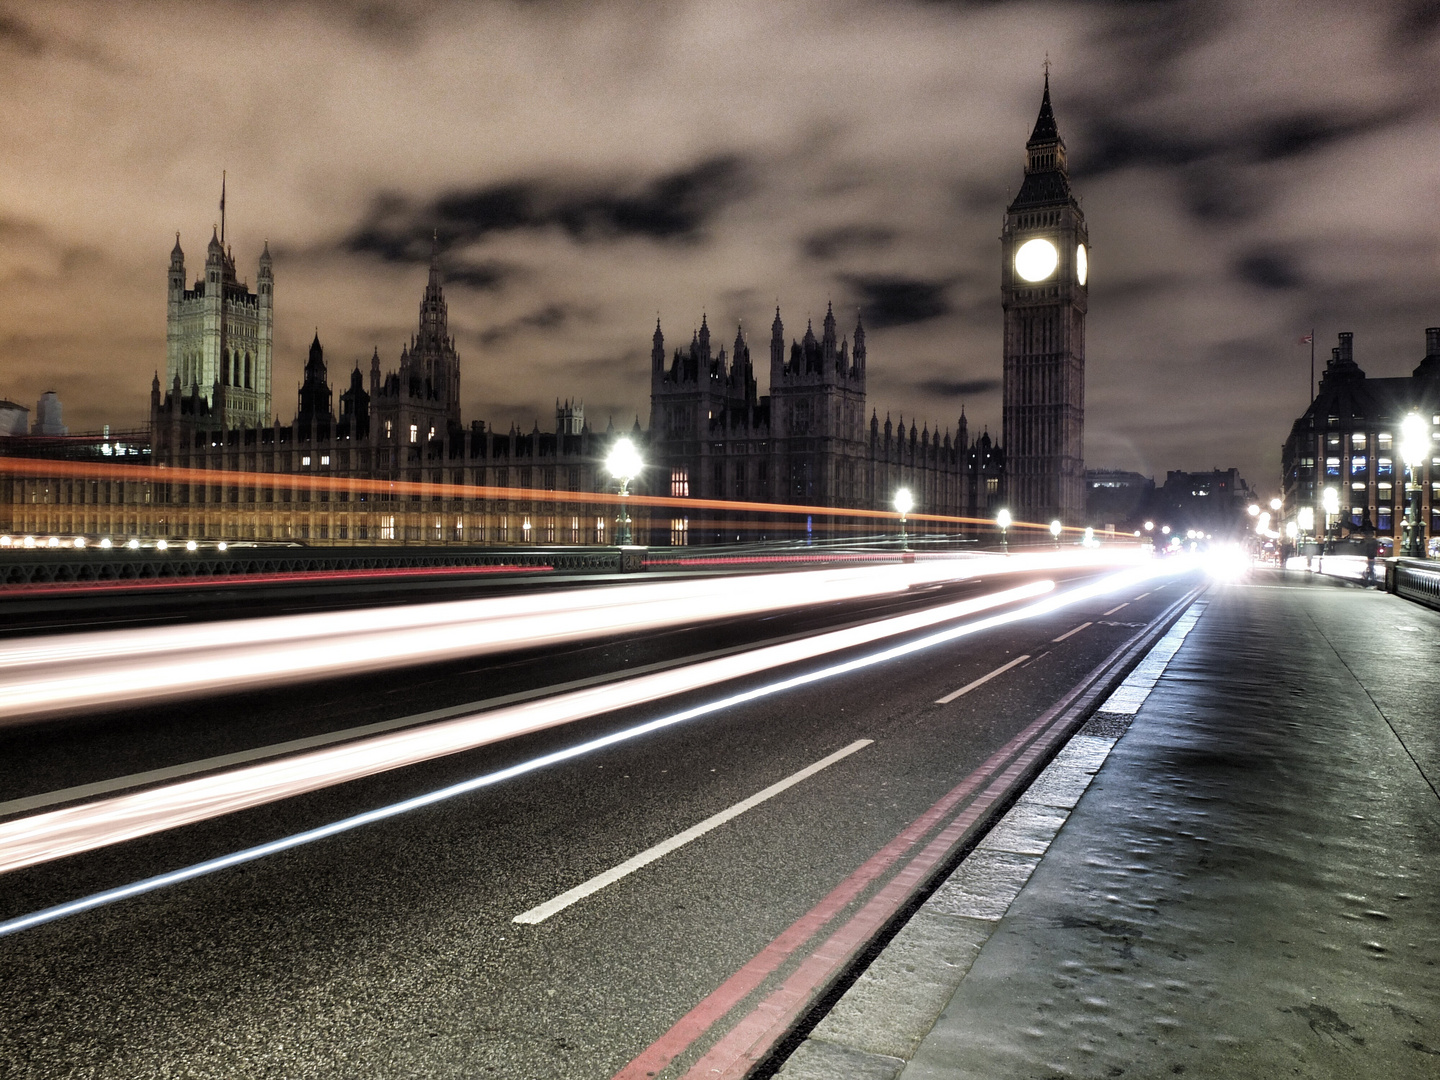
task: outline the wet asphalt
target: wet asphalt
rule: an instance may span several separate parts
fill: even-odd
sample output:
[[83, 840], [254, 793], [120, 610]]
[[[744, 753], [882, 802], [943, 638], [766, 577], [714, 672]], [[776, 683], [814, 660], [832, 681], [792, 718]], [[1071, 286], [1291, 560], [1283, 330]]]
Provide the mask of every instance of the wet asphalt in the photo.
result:
[[[609, 1077], [1184, 591], [1180, 578], [1161, 589], [1143, 586], [725, 711], [341, 836], [0, 939], [0, 1077]], [[896, 612], [962, 595], [945, 591], [889, 603], [811, 610], [547, 653], [341, 679], [309, 686], [50, 724], [0, 736], [0, 799], [325, 731]], [[711, 691], [367, 779], [0, 878], [2, 919], [302, 830], [496, 769], [715, 696]], [[863, 737], [873, 744], [536, 927], [513, 924], [517, 915]], [[944, 707], [933, 701], [1024, 653], [1034, 658]], [[1051, 639], [1089, 620], [1093, 625], [1060, 643]]]

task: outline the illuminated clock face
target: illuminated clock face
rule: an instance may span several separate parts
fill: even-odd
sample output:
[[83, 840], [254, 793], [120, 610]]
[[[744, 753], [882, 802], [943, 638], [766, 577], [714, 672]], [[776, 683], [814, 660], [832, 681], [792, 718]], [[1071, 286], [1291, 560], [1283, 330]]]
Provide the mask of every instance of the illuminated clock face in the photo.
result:
[[1085, 286], [1088, 278], [1088, 255], [1084, 244], [1078, 244], [1076, 252], [1076, 267], [1078, 285]]
[[1046, 239], [1036, 238], [1025, 242], [1017, 251], [1015, 257], [1015, 269], [1022, 279], [1029, 282], [1039, 282], [1053, 275], [1058, 263], [1058, 252], [1053, 243]]

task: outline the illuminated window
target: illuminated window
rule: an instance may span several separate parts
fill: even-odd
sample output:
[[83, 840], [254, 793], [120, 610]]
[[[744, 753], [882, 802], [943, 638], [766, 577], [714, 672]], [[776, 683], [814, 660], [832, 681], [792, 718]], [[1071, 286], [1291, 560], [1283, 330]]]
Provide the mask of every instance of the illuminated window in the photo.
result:
[[552, 516], [547, 516], [542, 520], [543, 542], [549, 544], [555, 543], [556, 539], [556, 519]]
[[1326, 457], [1326, 476], [1340, 476], [1340, 471], [1341, 461], [1339, 457]]
[[604, 516], [597, 516], [595, 520], [594, 538], [594, 542], [598, 544], [605, 544], [606, 522]]
[[509, 515], [500, 515], [496, 528], [496, 537], [498, 542], [504, 543], [508, 543], [510, 538], [509, 533]]
[[688, 544], [688, 517], [671, 519], [670, 540], [671, 546], [684, 546]]
[[319, 463], [323, 466], [328, 466], [330, 463], [330, 459], [329, 455], [322, 455]]
[[418, 442], [418, 425], [411, 424], [409, 430], [409, 441], [413, 444]]
[[1389, 433], [1381, 433], [1377, 435], [1378, 449], [1382, 451], [1387, 451], [1392, 449], [1392, 435]]
[[386, 419], [384, 433], [387, 440], [393, 438], [393, 422]]
[[434, 426], [430, 426], [429, 431], [428, 438], [432, 440], [435, 438], [436, 430]]
[[1389, 476], [1393, 475], [1393, 463], [1391, 458], [1379, 457], [1376, 462], [1378, 476]]
[[671, 497], [688, 497], [690, 493], [688, 472], [688, 468], [677, 468], [672, 470], [671, 485]]
[[1377, 497], [1379, 501], [1387, 502], [1391, 501], [1393, 494], [1393, 488], [1391, 484], [1387, 482], [1381, 482], [1377, 484]]
[[1353, 456], [1351, 462], [1351, 473], [1361, 473], [1366, 470], [1367, 460], [1366, 456]]
[[523, 537], [524, 541], [528, 543], [531, 538], [532, 525], [528, 516], [526, 516], [523, 521], [522, 526]]
[[311, 462], [311, 457], [307, 455], [302, 456], [302, 466], [306, 467], [310, 466]]
[[385, 516], [380, 519], [380, 540], [395, 540], [395, 518], [392, 516]]
[[1361, 481], [1352, 482], [1352, 489], [1356, 491], [1363, 491], [1367, 488], [1365, 482]]
[[1352, 447], [1357, 450], [1363, 450], [1366, 445], [1366, 436], [1362, 433], [1356, 433], [1352, 435]]
[[577, 516], [572, 516], [570, 523], [570, 543], [577, 544], [581, 543], [580, 532], [580, 518]]

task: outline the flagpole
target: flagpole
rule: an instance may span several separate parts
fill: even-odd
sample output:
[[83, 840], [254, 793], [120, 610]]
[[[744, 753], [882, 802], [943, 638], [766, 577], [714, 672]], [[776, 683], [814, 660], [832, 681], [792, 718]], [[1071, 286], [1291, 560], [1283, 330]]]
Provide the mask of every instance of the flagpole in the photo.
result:
[[1312, 326], [1310, 337], [1310, 384], [1311, 400], [1313, 404], [1315, 397], [1315, 330]]

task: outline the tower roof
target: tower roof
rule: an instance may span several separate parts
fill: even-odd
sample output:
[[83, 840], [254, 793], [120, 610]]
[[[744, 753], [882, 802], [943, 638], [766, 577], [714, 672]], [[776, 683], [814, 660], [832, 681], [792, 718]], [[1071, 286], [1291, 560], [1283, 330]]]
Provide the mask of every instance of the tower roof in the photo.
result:
[[1036, 123], [1027, 144], [1029, 146], [1038, 143], [1059, 141], [1060, 137], [1051, 103], [1047, 72], [1044, 79], [1044, 89], [1040, 108]]

